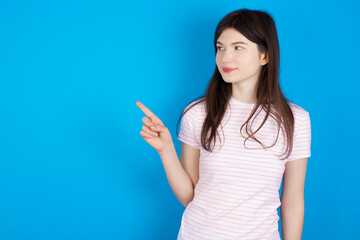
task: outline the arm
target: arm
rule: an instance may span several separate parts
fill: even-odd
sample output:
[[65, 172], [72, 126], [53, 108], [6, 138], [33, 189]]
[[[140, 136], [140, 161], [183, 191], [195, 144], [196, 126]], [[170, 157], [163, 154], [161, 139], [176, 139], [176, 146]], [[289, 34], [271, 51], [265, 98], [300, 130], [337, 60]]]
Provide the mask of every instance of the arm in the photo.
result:
[[283, 186], [281, 198], [281, 205], [280, 209], [281, 213], [281, 220], [282, 232], [283, 240], [301, 240], [303, 226], [305, 205], [304, 200], [304, 188], [307, 163], [308, 158], [303, 158], [292, 161], [285, 163], [285, 171], [283, 179]]
[[[181, 151], [181, 158], [184, 166], [182, 166], [179, 160], [168, 128], [164, 126], [163, 122], [144, 105], [137, 100], [136, 104], [150, 119], [143, 117], [144, 125], [140, 134], [144, 139], [147, 142], [158, 151], [163, 164], [168, 181], [175, 195], [182, 204], [186, 207], [190, 201], [192, 201], [194, 194], [194, 186], [196, 185], [198, 177], [198, 167], [200, 152], [200, 150], [183, 143]], [[192, 127], [195, 126], [185, 120], [185, 125], [188, 124]], [[181, 134], [189, 128], [182, 128]]]
[[198, 177], [198, 166], [196, 169], [196, 164], [198, 165], [199, 154], [200, 151], [186, 144], [182, 143], [181, 157], [181, 164], [178, 157], [173, 144], [171, 148], [162, 150], [158, 152], [162, 161], [166, 174], [169, 184], [178, 200], [186, 207], [188, 203], [192, 201], [194, 194], [194, 186], [196, 185]]

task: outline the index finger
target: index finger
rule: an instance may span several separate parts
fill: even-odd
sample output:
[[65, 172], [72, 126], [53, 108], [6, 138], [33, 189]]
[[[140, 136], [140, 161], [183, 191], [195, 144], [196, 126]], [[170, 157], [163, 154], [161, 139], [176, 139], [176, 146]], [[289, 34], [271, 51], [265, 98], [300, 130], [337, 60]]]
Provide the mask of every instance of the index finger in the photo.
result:
[[156, 122], [162, 123], [158, 117], [153, 113], [143, 104], [139, 101], [137, 101], [136, 104], [145, 114], [147, 116], [153, 121], [151, 122], [158, 123]]

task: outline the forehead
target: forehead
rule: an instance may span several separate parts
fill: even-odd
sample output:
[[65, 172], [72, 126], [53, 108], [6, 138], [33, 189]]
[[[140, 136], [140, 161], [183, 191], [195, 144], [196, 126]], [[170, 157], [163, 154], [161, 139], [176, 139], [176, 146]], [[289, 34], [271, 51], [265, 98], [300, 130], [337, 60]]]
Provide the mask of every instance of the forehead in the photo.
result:
[[227, 28], [222, 32], [217, 40], [224, 44], [230, 44], [233, 42], [241, 41], [247, 43], [251, 43], [250, 39], [249, 41], [244, 35], [243, 36], [240, 32], [233, 28]]

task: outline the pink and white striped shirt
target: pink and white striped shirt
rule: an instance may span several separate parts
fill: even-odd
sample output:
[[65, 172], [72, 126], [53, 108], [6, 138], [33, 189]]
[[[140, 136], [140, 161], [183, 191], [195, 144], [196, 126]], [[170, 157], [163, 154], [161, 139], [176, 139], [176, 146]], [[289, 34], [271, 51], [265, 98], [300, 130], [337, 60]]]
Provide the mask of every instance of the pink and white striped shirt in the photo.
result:
[[[201, 145], [200, 137], [202, 125], [206, 116], [204, 101], [193, 107], [182, 117], [180, 132], [178, 137], [180, 141], [200, 150], [199, 169], [199, 180], [194, 190], [194, 198], [187, 206], [182, 217], [177, 239], [204, 239], [279, 240], [278, 222], [279, 218], [277, 208], [281, 205], [279, 193], [286, 162], [302, 158], [310, 157], [311, 131], [309, 112], [291, 102], [290, 104], [295, 120], [294, 139], [292, 153], [286, 160], [280, 160], [287, 146], [280, 128], [278, 141], [275, 146], [266, 150], [255, 140], [249, 139], [245, 142], [247, 149], [243, 144], [245, 139], [240, 133], [240, 127], [247, 119], [255, 104], [244, 103], [232, 97], [229, 101], [230, 108], [227, 109], [218, 131], [221, 141], [217, 136], [214, 152], [207, 152]], [[277, 136], [277, 127], [276, 122], [270, 115], [266, 122], [254, 136], [266, 146], [272, 146]], [[260, 113], [254, 120], [252, 130], [255, 131], [263, 121], [265, 113], [262, 109]], [[247, 136], [244, 126], [242, 135]]]

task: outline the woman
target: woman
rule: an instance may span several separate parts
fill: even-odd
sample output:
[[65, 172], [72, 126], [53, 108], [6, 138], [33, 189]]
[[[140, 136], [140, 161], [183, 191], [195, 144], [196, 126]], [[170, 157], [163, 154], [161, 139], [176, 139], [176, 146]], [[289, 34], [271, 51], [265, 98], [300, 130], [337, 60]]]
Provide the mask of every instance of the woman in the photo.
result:
[[[311, 133], [309, 112], [287, 100], [281, 92], [278, 75], [279, 63], [279, 47], [277, 33], [274, 21], [268, 13], [255, 10], [241, 9], [230, 13], [221, 20], [216, 29], [214, 41], [216, 57], [216, 68], [203, 97], [188, 105], [185, 109], [178, 138], [182, 142], [180, 164], [170, 133], [160, 119], [141, 103], [136, 103], [149, 118], [143, 117], [144, 126], [140, 134], [159, 153], [170, 185], [175, 195], [186, 208], [182, 217], [178, 239], [279, 239], [277, 207], [281, 206], [282, 239], [301, 239], [304, 214], [304, 184], [308, 157], [310, 157]], [[280, 202], [279, 191], [283, 179], [283, 188]]]

